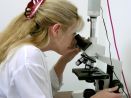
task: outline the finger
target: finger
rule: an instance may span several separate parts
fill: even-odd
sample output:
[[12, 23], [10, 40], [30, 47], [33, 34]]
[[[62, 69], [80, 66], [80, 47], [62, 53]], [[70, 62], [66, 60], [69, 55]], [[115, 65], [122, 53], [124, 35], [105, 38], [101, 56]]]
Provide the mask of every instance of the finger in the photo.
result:
[[80, 53], [80, 49], [78, 48], [73, 48], [75, 49], [71, 49], [66, 52], [64, 52], [66, 53], [62, 55], [65, 56], [70, 56], [71, 57], [76, 55], [76, 53], [77, 55], [79, 51]]
[[118, 88], [118, 86], [115, 86], [115, 87], [107, 89], [109, 92], [113, 92], [117, 90]]
[[74, 50], [73, 48], [71, 52], [77, 53], [81, 51], [80, 50], [79, 48], [74, 48]]

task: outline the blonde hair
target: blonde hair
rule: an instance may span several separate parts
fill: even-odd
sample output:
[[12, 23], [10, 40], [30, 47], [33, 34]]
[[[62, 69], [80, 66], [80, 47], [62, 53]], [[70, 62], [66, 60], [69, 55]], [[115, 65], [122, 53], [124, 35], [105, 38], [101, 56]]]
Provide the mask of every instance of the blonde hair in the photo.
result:
[[83, 22], [81, 18], [77, 13], [77, 8], [66, 0], [46, 0], [46, 2], [40, 6], [33, 18], [28, 20], [23, 13], [14, 19], [7, 27], [2, 33], [0, 36], [0, 64], [6, 58], [10, 50], [18, 45], [20, 45], [24, 43], [29, 43], [33, 44], [37, 47], [40, 48], [47, 45], [48, 44], [50, 39], [48, 35], [48, 27], [56, 23], [58, 23], [62, 24], [63, 29], [65, 29], [75, 22], [77, 22], [77, 23], [79, 27], [82, 26]]

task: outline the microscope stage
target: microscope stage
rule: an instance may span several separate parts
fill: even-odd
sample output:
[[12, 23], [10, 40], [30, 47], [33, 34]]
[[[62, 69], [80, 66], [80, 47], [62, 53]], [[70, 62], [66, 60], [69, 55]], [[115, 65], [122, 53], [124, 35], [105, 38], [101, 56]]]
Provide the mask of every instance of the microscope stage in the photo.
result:
[[101, 70], [96, 67], [95, 67], [92, 69], [78, 68], [76, 68], [72, 69], [72, 72], [75, 73], [75, 74], [78, 78], [80, 80], [87, 80], [94, 79], [92, 80], [104, 79], [108, 79], [109, 77], [110, 76], [106, 73], [105, 73]]

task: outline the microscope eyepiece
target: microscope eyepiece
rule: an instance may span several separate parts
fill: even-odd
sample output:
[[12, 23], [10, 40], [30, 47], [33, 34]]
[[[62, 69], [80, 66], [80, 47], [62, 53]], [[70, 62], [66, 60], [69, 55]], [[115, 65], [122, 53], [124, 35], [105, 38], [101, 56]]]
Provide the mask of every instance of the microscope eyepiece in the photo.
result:
[[93, 43], [91, 42], [87, 39], [82, 38], [78, 33], [75, 37], [75, 38], [77, 42], [78, 47], [82, 49], [83, 50], [85, 50]]

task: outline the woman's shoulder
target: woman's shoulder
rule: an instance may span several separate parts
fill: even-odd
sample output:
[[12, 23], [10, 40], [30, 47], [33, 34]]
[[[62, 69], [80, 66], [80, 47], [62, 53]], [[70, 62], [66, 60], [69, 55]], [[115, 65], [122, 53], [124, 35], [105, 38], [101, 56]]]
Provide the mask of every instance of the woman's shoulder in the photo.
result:
[[38, 52], [42, 52], [40, 49], [35, 46], [31, 44], [25, 44], [18, 46], [13, 49], [12, 50], [12, 54], [14, 52], [18, 54], [22, 54], [20, 53], [24, 54], [26, 53], [27, 54], [35, 53]]
[[18, 60], [22, 61], [25, 61], [25, 59], [30, 58], [37, 57], [41, 55], [42, 53], [42, 51], [38, 48], [35, 46], [31, 44], [22, 44], [24, 45], [20, 45], [10, 50], [10, 52], [8, 54], [7, 58], [5, 59], [10, 60], [14, 58], [16, 59], [14, 60], [20, 61]]
[[38, 48], [35, 46], [31, 44], [25, 44], [20, 46], [19, 46], [15, 49], [13, 50], [17, 53], [14, 54], [20, 55], [18, 56], [22, 55], [26, 58], [31, 58], [40, 56], [42, 53], [42, 51]]
[[13, 56], [8, 59], [11, 65], [12, 64], [16, 64], [14, 66], [15, 68], [19, 68], [21, 66], [26, 66], [27, 67], [32, 66], [33, 68], [33, 65], [38, 64], [40, 65], [44, 63], [42, 62], [46, 60], [43, 58], [43, 56], [42, 51], [40, 49], [33, 45], [29, 44], [24, 44], [26, 45], [22, 45], [13, 50], [14, 53], [11, 55]]
[[15, 50], [20, 51], [26, 51], [24, 50], [28, 51], [26, 50], [31, 51], [37, 51], [35, 50], [39, 51], [41, 50], [34, 45], [32, 44], [22, 44], [24, 45], [17, 46], [15, 49]]

